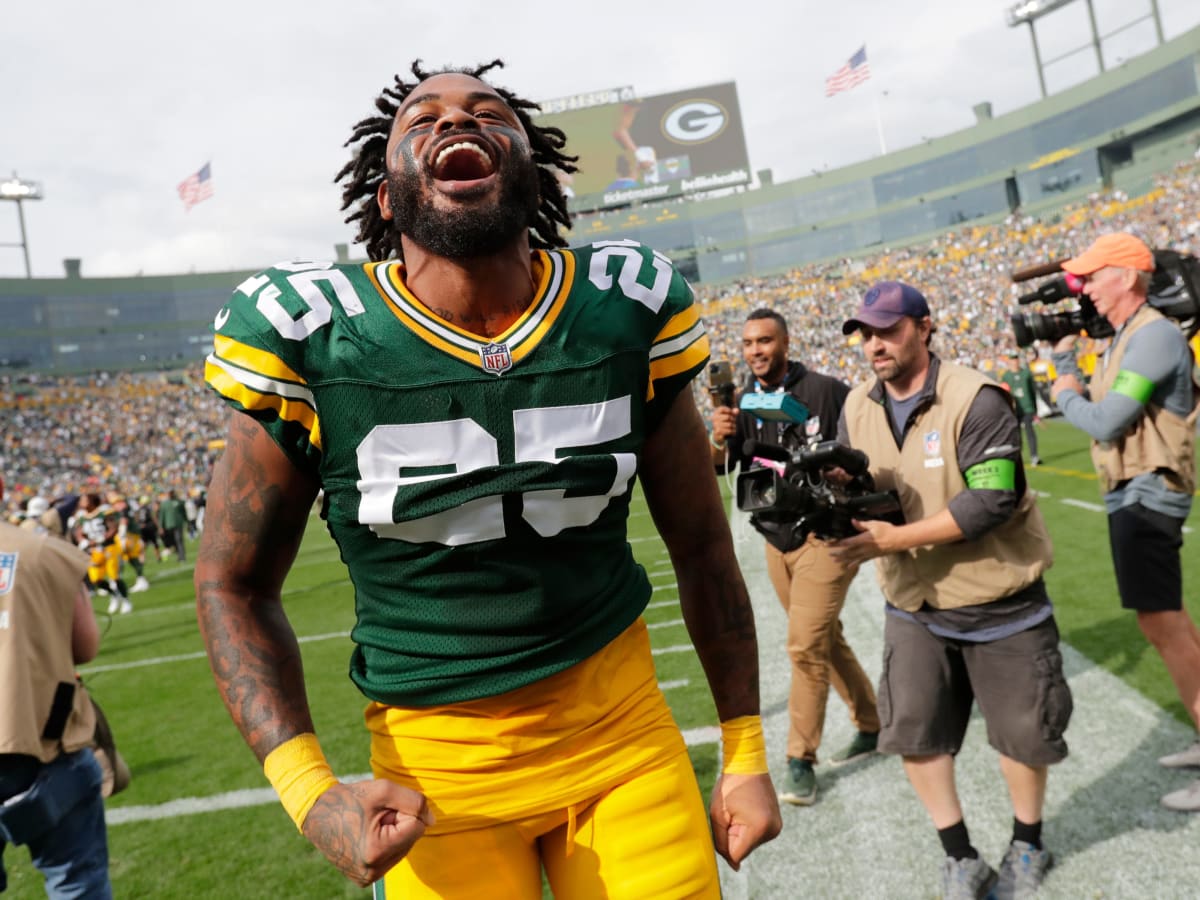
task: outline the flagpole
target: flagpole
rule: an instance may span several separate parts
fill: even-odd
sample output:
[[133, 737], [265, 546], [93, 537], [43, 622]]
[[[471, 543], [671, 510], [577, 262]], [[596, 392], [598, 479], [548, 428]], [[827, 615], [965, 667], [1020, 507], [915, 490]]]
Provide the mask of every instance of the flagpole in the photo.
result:
[[879, 98], [879, 94], [877, 91], [874, 95], [874, 103], [875, 107], [877, 131], [879, 140], [881, 155], [887, 155], [887, 150], [884, 135]]

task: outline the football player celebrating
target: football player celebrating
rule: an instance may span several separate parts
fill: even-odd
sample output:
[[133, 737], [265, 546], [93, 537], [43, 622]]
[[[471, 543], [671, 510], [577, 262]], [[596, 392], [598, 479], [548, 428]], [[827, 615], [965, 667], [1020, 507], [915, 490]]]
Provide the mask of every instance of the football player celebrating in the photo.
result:
[[[341, 173], [344, 203], [372, 262], [358, 266], [293, 261], [249, 278], [217, 316], [206, 380], [233, 408], [226, 449], [214, 473], [195, 576], [199, 620], [220, 694], [302, 833], [351, 879], [389, 897], [540, 897], [543, 868], [556, 897], [719, 897], [714, 848], [734, 866], [781, 828], [760, 726], [755, 626], [689, 384], [708, 359], [707, 340], [689, 287], [664, 256], [626, 240], [565, 250], [557, 228], [571, 221], [554, 170], [575, 171], [561, 131], [532, 124], [529, 102], [482, 80], [498, 61], [475, 69], [428, 73], [414, 63], [415, 83], [397, 77], [353, 133], [354, 157]], [[335, 779], [313, 733], [297, 642], [280, 604], [281, 587], [319, 489], [325, 518], [356, 588], [351, 677], [366, 697], [374, 780], [344, 785]], [[708, 821], [683, 741], [656, 682], [643, 611], [651, 589], [627, 542], [626, 525], [635, 478], [640, 475], [648, 504], [674, 563], [682, 609], [722, 722], [724, 757]]]

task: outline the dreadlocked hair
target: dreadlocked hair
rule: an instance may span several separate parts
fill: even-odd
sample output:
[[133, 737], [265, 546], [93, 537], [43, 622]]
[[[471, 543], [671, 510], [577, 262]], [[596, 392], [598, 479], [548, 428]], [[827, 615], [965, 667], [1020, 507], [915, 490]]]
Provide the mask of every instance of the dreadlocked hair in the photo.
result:
[[[486, 73], [505, 64], [500, 58], [473, 68], [447, 68], [427, 72], [418, 59], [411, 64], [412, 82], [396, 75], [391, 86], [384, 89], [374, 104], [381, 115], [368, 117], [358, 122], [344, 146], [354, 146], [352, 158], [339, 172], [334, 180], [342, 183], [342, 211], [350, 211], [344, 220], [348, 224], [358, 221], [356, 241], [364, 245], [369, 259], [379, 261], [392, 256], [403, 258], [399, 236], [382, 216], [378, 201], [378, 187], [386, 178], [386, 147], [397, 110], [421, 82], [440, 74], [463, 74], [482, 80]], [[530, 230], [530, 245], [537, 248], [562, 247], [567, 242], [559, 233], [559, 226], [570, 228], [571, 222], [566, 197], [553, 170], [574, 174], [578, 157], [565, 154], [566, 136], [560, 128], [535, 126], [528, 111], [540, 109], [538, 104], [522, 98], [503, 88], [490, 85], [513, 111], [528, 136], [533, 160], [538, 167], [539, 199], [537, 216]]]

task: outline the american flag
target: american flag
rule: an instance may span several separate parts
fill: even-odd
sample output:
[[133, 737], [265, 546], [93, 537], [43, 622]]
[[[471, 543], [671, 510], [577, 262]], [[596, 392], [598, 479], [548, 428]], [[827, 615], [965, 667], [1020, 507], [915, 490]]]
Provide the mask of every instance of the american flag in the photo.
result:
[[192, 206], [212, 196], [213, 192], [210, 163], [206, 164], [179, 184], [177, 190], [186, 210], [190, 210]]
[[826, 79], [825, 86], [826, 97], [830, 97], [841, 91], [848, 90], [871, 77], [864, 44], [856, 53], [851, 56], [847, 63]]

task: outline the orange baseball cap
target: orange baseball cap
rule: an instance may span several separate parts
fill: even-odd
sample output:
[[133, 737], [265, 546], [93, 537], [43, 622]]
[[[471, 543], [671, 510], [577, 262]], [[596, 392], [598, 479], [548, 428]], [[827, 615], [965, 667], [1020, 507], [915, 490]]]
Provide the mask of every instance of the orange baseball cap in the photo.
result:
[[1107, 266], [1113, 266], [1134, 269], [1147, 272], [1153, 272], [1155, 268], [1154, 256], [1148, 246], [1135, 236], [1122, 232], [1104, 234], [1095, 240], [1085, 252], [1078, 256], [1064, 261], [1061, 265], [1063, 270], [1076, 275], [1089, 275]]

